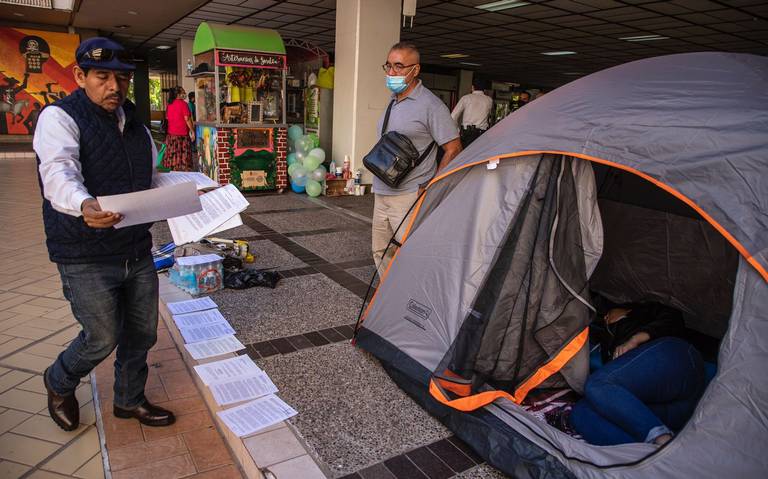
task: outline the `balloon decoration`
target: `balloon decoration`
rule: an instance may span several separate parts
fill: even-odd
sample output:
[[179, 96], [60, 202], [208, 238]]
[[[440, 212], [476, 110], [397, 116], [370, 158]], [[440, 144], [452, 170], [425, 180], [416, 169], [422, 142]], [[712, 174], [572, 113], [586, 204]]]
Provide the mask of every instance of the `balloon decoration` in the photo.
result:
[[292, 125], [288, 130], [288, 151], [290, 152], [286, 158], [292, 191], [299, 193], [306, 193], [312, 197], [316, 197], [323, 193], [327, 171], [323, 164], [326, 158], [326, 152], [319, 147], [319, 138], [315, 133], [304, 134], [302, 127], [298, 125]]

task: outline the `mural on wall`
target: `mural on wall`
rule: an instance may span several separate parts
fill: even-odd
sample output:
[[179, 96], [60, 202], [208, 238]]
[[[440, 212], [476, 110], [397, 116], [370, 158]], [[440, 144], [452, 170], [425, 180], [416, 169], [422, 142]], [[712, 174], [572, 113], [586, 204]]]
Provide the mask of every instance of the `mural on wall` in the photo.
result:
[[197, 125], [196, 131], [198, 158], [199, 171], [203, 173], [215, 181], [219, 183], [219, 175], [217, 153], [217, 131], [216, 127]]
[[0, 27], [0, 134], [33, 134], [41, 108], [64, 97], [76, 89], [77, 85], [73, 78], [72, 69], [75, 64], [75, 52], [79, 42], [79, 35], [6, 27]]

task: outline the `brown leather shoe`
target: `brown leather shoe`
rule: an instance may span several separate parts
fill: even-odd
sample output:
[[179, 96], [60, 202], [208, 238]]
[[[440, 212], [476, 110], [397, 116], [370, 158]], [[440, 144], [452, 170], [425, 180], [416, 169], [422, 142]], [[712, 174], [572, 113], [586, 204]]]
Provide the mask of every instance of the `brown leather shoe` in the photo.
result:
[[141, 423], [150, 426], [169, 426], [175, 422], [175, 417], [172, 412], [157, 406], [151, 404], [145, 399], [144, 403], [134, 409], [124, 409], [117, 406], [113, 406], [113, 415], [119, 418], [135, 418]]
[[53, 391], [48, 382], [48, 374], [50, 367], [44, 371], [43, 378], [44, 384], [48, 394], [48, 410], [51, 417], [58, 426], [66, 431], [73, 431], [79, 427], [79, 405], [74, 392], [66, 395], [60, 395]]

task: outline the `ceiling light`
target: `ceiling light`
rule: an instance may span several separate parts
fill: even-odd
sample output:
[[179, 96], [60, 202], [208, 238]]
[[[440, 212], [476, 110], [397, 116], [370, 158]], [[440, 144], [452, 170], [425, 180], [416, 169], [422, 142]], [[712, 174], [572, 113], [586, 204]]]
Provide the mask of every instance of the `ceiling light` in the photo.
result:
[[168, 50], [172, 48], [171, 46], [167, 45], [159, 45], [154, 48], [161, 50]]
[[122, 24], [120, 25], [115, 25], [114, 28], [121, 29], [126, 29], [130, 28], [130, 25]]
[[503, 0], [479, 5], [478, 4], [475, 8], [481, 9], [493, 12], [509, 9], [525, 6], [530, 4], [530, 2], [511, 0]]
[[466, 54], [457, 53], [453, 53], [451, 54], [445, 54], [439, 55], [443, 58], [455, 59], [460, 58], [465, 58], [470, 56]]
[[572, 51], [552, 51], [550, 52], [541, 52], [541, 54], [549, 56], [575, 55], [578, 52]]
[[482, 65], [478, 63], [468, 62], [458, 62], [463, 65], [474, 66], [480, 66]]
[[14, 12], [13, 15], [15, 16], [22, 17], [25, 15], [22, 13], [18, 12]]
[[667, 39], [670, 37], [654, 34], [652, 35], [645, 35], [625, 37], [621, 37], [618, 39], [633, 42], [651, 41]]
[[128, 11], [127, 13], [131, 15], [138, 15], [138, 12], [134, 11]]

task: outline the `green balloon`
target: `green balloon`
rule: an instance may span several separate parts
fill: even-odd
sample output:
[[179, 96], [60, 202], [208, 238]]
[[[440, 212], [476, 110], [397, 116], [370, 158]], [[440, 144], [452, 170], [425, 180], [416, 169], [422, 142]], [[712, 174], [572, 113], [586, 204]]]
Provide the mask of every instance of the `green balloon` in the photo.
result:
[[307, 194], [312, 197], [316, 197], [320, 195], [322, 191], [322, 185], [318, 182], [314, 180], [307, 180], [305, 187]]
[[293, 163], [288, 166], [288, 167], [287, 171], [289, 176], [293, 177], [295, 173], [296, 168], [300, 167], [302, 163], [296, 162]]
[[318, 168], [318, 166], [322, 164], [322, 159], [318, 158], [319, 157], [312, 155], [308, 155], [310, 156], [305, 157], [303, 161], [303, 165], [310, 171], [314, 170]]

